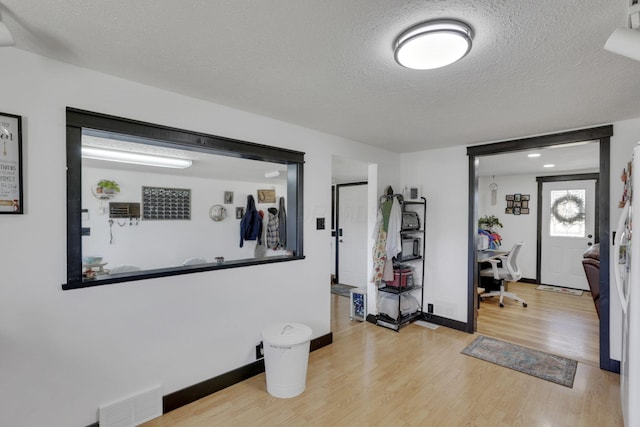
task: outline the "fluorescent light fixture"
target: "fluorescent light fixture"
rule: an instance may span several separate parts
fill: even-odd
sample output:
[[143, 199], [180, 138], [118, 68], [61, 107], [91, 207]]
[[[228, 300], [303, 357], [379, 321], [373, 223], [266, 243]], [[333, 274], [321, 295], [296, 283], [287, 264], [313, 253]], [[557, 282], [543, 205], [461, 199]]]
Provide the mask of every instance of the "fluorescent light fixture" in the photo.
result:
[[455, 20], [442, 19], [429, 21], [422, 23], [410, 28], [398, 36], [394, 43], [394, 56], [397, 63], [407, 68], [418, 70], [436, 69], [453, 63], [464, 57], [470, 50], [472, 46], [473, 31], [470, 26], [463, 22]]
[[555, 167], [555, 164], [546, 164], [542, 166], [545, 168], [550, 168]]
[[611, 35], [606, 42], [604, 48], [606, 50], [635, 60], [640, 62], [640, 31], [626, 28], [617, 28]]
[[82, 146], [82, 157], [84, 158], [122, 163], [171, 168], [178, 168], [183, 169], [192, 166], [192, 161], [188, 159], [183, 159], [144, 154], [131, 152], [111, 150], [101, 148]]
[[276, 170], [267, 172], [264, 174], [265, 178], [275, 178], [279, 176], [280, 176], [281, 172], [282, 171]]
[[536, 158], [541, 156], [541, 154], [539, 153], [532, 153], [527, 155], [529, 156], [527, 157], [532, 158]]
[[1, 21], [0, 22], [0, 47], [6, 47], [13, 46], [15, 43], [13, 38], [11, 34], [5, 24]]

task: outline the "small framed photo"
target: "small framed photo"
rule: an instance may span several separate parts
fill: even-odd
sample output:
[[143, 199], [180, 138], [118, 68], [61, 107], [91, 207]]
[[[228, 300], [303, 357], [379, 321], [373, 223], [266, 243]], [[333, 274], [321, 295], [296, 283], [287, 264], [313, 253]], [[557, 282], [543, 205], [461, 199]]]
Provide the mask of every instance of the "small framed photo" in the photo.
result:
[[513, 210], [513, 214], [516, 215], [520, 215], [521, 213], [521, 208], [519, 207], [514, 207]]
[[233, 204], [234, 194], [232, 191], [225, 191], [224, 194], [224, 204]]
[[529, 202], [529, 201], [524, 199], [523, 199], [521, 203], [521, 207], [523, 208], [527, 208], [528, 210], [529, 206], [528, 204]]
[[257, 190], [257, 203], [275, 203], [276, 199], [275, 189], [265, 189], [263, 190]]
[[514, 194], [514, 201], [518, 201], [517, 202], [521, 201], [521, 194]]
[[514, 204], [515, 203], [511, 200], [507, 200], [507, 208], [512, 208]]
[[519, 208], [521, 207], [521, 203], [523, 202], [519, 201], [514, 201], [513, 203], [513, 207], [516, 208], [516, 207]]
[[506, 200], [509, 201], [513, 201], [514, 199], [514, 195], [506, 195]]
[[236, 219], [241, 219], [244, 215], [244, 207], [236, 207]]
[[527, 208], [522, 208], [521, 210], [521, 214], [529, 214], [529, 209]]
[[0, 214], [23, 214], [22, 150], [22, 125], [21, 116], [3, 113], [0, 113]]
[[511, 207], [507, 207], [505, 210], [505, 214], [513, 214], [513, 208]]
[[525, 201], [529, 201], [530, 199], [530, 195], [522, 195], [521, 198], [521, 200]]

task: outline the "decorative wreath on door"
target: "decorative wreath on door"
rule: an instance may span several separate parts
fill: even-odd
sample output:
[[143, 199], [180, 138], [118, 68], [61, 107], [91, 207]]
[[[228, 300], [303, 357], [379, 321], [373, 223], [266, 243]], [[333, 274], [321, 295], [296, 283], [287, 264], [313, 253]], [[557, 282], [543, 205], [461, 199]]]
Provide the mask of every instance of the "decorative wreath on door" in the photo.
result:
[[552, 205], [551, 209], [551, 213], [558, 222], [564, 225], [570, 225], [585, 219], [585, 213], [584, 200], [581, 198], [573, 194], [568, 194], [555, 200]]

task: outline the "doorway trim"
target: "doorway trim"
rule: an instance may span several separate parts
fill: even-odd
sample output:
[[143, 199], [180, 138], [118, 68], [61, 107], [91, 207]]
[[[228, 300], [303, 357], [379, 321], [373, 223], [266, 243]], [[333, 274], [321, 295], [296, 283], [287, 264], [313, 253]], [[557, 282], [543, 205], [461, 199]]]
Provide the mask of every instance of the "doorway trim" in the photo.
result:
[[340, 233], [340, 223], [339, 212], [340, 188], [345, 187], [353, 186], [368, 185], [368, 181], [361, 181], [359, 182], [336, 184], [334, 185], [335, 189], [335, 194], [333, 195], [333, 199], [332, 218], [335, 214], [334, 234], [335, 242], [335, 277], [336, 283], [340, 283], [339, 274], [339, 240], [341, 236]]
[[595, 211], [595, 217], [594, 224], [595, 228], [594, 235], [595, 236], [594, 243], [599, 243], [599, 199], [599, 187], [600, 173], [578, 174], [550, 176], [542, 176], [536, 177], [537, 185], [537, 236], [536, 259], [536, 284], [542, 284], [541, 277], [542, 247], [542, 211], [540, 208], [542, 205], [542, 190], [544, 182], [559, 182], [585, 180], [595, 180], [595, 204], [598, 208]]
[[613, 125], [606, 125], [597, 127], [481, 145], [467, 147], [467, 154], [469, 158], [469, 205], [468, 228], [468, 287], [466, 332], [472, 333], [477, 330], [477, 306], [478, 296], [476, 290], [478, 285], [476, 271], [477, 265], [476, 239], [478, 214], [477, 197], [478, 181], [477, 166], [481, 156], [538, 148], [584, 141], [599, 140], [599, 165], [600, 183], [598, 191], [598, 210], [600, 214], [598, 220], [600, 249], [600, 289], [601, 293], [600, 308], [600, 368], [608, 371], [619, 372], [620, 368], [620, 362], [610, 358], [609, 330], [610, 326], [610, 286], [609, 282], [610, 268], [609, 264], [610, 256], [610, 138], [613, 134]]

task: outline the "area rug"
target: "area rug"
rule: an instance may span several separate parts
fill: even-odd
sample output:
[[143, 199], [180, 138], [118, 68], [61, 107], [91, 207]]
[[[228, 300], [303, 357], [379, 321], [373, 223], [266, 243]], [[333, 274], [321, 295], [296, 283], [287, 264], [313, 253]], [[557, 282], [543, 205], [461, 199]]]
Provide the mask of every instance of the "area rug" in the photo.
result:
[[357, 287], [347, 285], [337, 284], [332, 284], [331, 287], [331, 293], [334, 294], [347, 297], [350, 297], [350, 290], [354, 289]]
[[555, 286], [544, 285], [540, 285], [535, 289], [559, 293], [570, 295], [581, 296], [583, 295], [583, 291], [581, 290], [566, 288]]
[[469, 345], [463, 349], [461, 353], [549, 381], [572, 388], [578, 362], [570, 359], [535, 350], [484, 336], [479, 336]]

